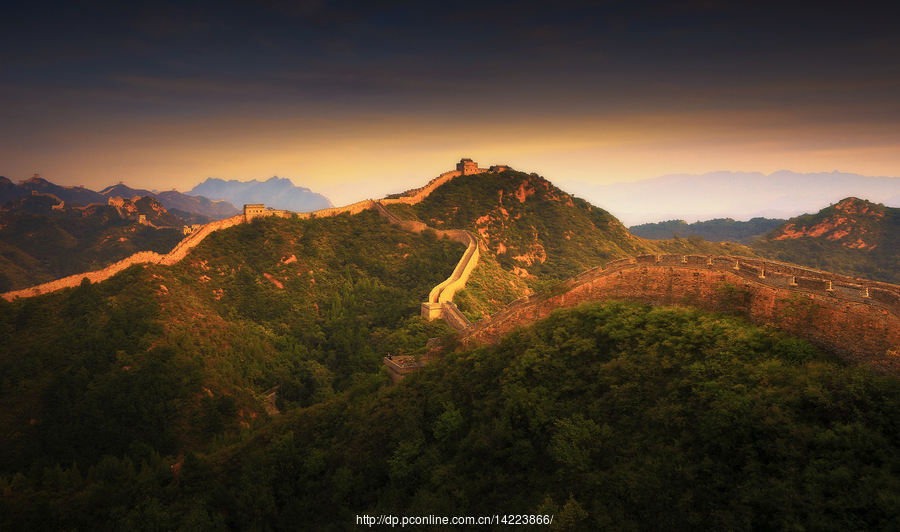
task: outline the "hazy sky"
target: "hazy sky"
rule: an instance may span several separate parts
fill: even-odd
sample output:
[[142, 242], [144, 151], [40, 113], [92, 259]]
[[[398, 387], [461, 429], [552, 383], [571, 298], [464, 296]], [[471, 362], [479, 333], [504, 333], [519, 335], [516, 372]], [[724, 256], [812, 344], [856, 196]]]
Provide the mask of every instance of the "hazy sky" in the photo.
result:
[[132, 187], [187, 190], [208, 177], [247, 180], [279, 176], [328, 195], [336, 205], [417, 186], [468, 156], [485, 166], [502, 163], [558, 181], [577, 179], [599, 183], [636, 180], [672, 173], [700, 173], [719, 170], [823, 172], [838, 171], [900, 177], [900, 39], [885, 1], [877, 7], [825, 1], [795, 2], [689, 0], [681, 2], [629, 1], [483, 2], [369, 2], [289, 1], [129, 2], [98, 0], [43, 2], [38, 0], [0, 6], [0, 174], [16, 181], [38, 173], [55, 183], [99, 189], [121, 180]]

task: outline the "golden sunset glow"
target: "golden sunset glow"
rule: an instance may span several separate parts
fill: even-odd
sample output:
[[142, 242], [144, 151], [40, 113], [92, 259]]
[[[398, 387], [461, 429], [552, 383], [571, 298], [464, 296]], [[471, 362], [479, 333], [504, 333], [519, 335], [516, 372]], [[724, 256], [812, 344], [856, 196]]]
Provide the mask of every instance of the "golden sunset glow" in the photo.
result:
[[[136, 188], [188, 190], [208, 177], [245, 180], [282, 176], [343, 204], [413, 187], [447, 169], [462, 156], [488, 164], [502, 163], [555, 180], [598, 184], [635, 181], [672, 173], [702, 173], [722, 170], [769, 173], [784, 169], [802, 173], [839, 171], [878, 176], [900, 176], [900, 80], [883, 66], [897, 63], [898, 46], [879, 26], [845, 13], [827, 39], [746, 7], [712, 4], [647, 11], [640, 7], [531, 6], [506, 25], [485, 25], [476, 14], [503, 12], [502, 2], [494, 6], [423, 7], [418, 11], [387, 7], [358, 12], [339, 4], [316, 3], [299, 10], [239, 5], [154, 26], [145, 12], [111, 14], [89, 5], [71, 8], [80, 25], [52, 19], [38, 40], [20, 33], [42, 15], [25, 7], [6, 16], [4, 50], [14, 50], [0, 84], [0, 173], [14, 181], [38, 173], [56, 183], [101, 188], [121, 180]], [[803, 29], [836, 21], [824, 12], [805, 15]]]

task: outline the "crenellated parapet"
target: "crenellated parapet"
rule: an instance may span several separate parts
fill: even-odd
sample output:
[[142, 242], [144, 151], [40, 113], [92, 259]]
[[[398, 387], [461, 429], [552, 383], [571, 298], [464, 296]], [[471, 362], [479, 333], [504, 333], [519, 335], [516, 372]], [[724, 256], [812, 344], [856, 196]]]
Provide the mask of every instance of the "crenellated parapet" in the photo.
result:
[[595, 268], [557, 285], [547, 291], [517, 300], [502, 310], [457, 334], [455, 338], [463, 345], [492, 344], [516, 328], [545, 318], [555, 309], [575, 306], [584, 302], [621, 300], [671, 306], [691, 306], [713, 311], [739, 312], [757, 324], [772, 325], [806, 339], [846, 360], [870, 365], [883, 371], [900, 372], [900, 286], [839, 275], [780, 262], [729, 256], [665, 255], [644, 255], [610, 262], [603, 268]]

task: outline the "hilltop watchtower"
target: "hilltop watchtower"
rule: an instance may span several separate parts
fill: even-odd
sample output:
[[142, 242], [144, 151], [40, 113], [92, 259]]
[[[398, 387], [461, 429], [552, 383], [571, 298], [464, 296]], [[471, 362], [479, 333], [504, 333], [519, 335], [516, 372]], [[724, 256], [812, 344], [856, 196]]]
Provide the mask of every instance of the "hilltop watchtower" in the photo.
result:
[[250, 222], [254, 217], [263, 216], [266, 214], [265, 205], [263, 204], [244, 204], [244, 214], [245, 222]]
[[472, 160], [468, 158], [463, 158], [456, 166], [457, 171], [461, 172], [462, 175], [467, 175], [481, 173], [486, 170], [479, 169], [477, 163]]

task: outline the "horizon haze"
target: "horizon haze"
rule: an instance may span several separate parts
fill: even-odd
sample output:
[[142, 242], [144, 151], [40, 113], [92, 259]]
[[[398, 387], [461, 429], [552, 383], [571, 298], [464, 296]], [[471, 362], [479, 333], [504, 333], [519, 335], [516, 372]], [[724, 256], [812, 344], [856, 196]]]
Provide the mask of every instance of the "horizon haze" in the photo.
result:
[[456, 2], [419, 4], [405, 1], [361, 7], [349, 2], [162, 2], [149, 5], [78, 1], [7, 4], [0, 8], [0, 102], [0, 173], [15, 182], [37, 173], [54, 183], [98, 189], [123, 180], [133, 187], [187, 190], [208, 178], [249, 180], [278, 175], [330, 198], [337, 205], [421, 186], [421, 179], [446, 171], [446, 164], [466, 156], [485, 164], [506, 164], [559, 181], [580, 181], [599, 186], [676, 174], [701, 174], [717, 171], [828, 173], [835, 170], [862, 175], [900, 176], [900, 47], [886, 5], [849, 10], [838, 4], [798, 2], [727, 3], [654, 1], [591, 3]]

